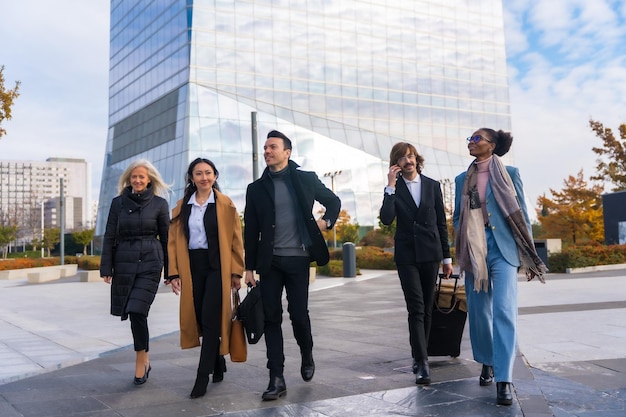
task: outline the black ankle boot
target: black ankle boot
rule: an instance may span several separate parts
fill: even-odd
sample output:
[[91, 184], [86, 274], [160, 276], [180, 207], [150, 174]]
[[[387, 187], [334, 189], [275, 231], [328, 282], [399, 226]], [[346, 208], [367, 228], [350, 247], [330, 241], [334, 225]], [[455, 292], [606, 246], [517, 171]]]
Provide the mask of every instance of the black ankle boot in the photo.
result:
[[492, 366], [486, 365], [483, 364], [481, 374], [479, 378], [479, 382], [480, 386], [488, 386], [492, 384], [493, 382], [494, 371]]
[[193, 398], [192, 399], [201, 397], [205, 395], [207, 387], [209, 380], [209, 375], [204, 375], [198, 374], [193, 388], [189, 398]]
[[275, 377], [270, 377], [270, 381], [266, 390], [262, 393], [262, 398], [264, 401], [275, 400], [287, 393], [285, 381], [283, 376], [277, 376]]
[[416, 380], [416, 384], [424, 385], [428, 385], [431, 381], [428, 362], [425, 360], [420, 360], [417, 365]]
[[315, 370], [315, 365], [311, 351], [307, 351], [302, 353], [301, 371], [301, 375], [304, 381], [308, 382], [312, 380]]
[[220, 355], [218, 355], [215, 366], [212, 382], [215, 383], [223, 381], [224, 377], [224, 373], [226, 372], [226, 364], [224, 356]]
[[512, 400], [511, 383], [507, 382], [496, 382], [497, 392], [497, 405], [512, 405]]

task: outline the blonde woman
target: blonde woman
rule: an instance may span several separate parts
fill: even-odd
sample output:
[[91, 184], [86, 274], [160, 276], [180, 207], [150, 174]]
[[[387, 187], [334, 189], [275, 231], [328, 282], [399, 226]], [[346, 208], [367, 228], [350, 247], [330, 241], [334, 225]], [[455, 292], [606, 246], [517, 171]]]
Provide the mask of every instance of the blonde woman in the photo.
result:
[[119, 195], [112, 200], [103, 241], [100, 274], [106, 283], [111, 284], [111, 314], [125, 320], [130, 317], [131, 328], [136, 356], [134, 385], [142, 385], [147, 381], [151, 368], [149, 357], [149, 333], [147, 319], [149, 310], [156, 294], [163, 268], [167, 268], [167, 244], [169, 224], [169, 209], [167, 200], [156, 194], [166, 195], [169, 189], [154, 166], [148, 160], [140, 159], [131, 163], [121, 176], [119, 182]]

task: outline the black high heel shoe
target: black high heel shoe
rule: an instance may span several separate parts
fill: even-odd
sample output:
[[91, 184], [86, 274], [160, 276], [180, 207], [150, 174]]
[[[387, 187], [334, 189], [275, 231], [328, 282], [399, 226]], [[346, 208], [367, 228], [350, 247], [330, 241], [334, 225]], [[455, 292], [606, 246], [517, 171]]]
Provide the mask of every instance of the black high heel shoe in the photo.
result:
[[220, 355], [218, 355], [216, 362], [212, 381], [213, 383], [217, 383], [223, 381], [224, 377], [224, 373], [226, 372], [226, 362], [224, 356]]
[[139, 378], [135, 376], [134, 379], [134, 384], [136, 385], [140, 385], [144, 384], [147, 380], [149, 376], [149, 374], [151, 370], [151, 365], [147, 365], [149, 366], [147, 368], [144, 364], [144, 376]]

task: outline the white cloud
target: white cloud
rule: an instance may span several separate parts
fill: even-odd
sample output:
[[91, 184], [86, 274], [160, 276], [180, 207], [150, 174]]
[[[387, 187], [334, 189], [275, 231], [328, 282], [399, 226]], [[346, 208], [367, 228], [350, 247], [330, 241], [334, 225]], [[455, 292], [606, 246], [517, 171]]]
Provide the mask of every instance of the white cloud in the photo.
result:
[[0, 65], [5, 65], [5, 76], [8, 87], [16, 80], [21, 81], [20, 94], [13, 107], [13, 119], [3, 124], [9, 134], [0, 140], [0, 158], [44, 160], [49, 157], [65, 157], [86, 159], [92, 166], [92, 187], [94, 191], [99, 189], [107, 131], [108, 111], [108, 35], [110, 2], [106, 0], [61, 0], [52, 2], [44, 0], [23, 0], [3, 3], [0, 15], [0, 37], [12, 47], [3, 49], [0, 58]]
[[624, 6], [606, 1], [588, 2], [584, 0], [560, 0], [540, 2], [504, 2], [507, 51], [509, 55], [509, 76], [516, 166], [520, 167], [530, 201], [535, 203], [537, 197], [545, 193], [549, 196], [549, 189], [562, 190], [564, 178], [577, 174], [582, 167], [586, 179], [594, 173], [597, 155], [591, 149], [602, 144], [589, 127], [589, 119], [593, 118], [614, 129], [626, 121], [626, 84], [626, 53], [623, 49], [626, 39], [624, 27]]
[[[515, 160], [521, 171], [531, 202], [550, 188], [561, 189], [563, 180], [583, 168], [587, 178], [594, 171], [596, 156], [590, 149], [601, 144], [589, 128], [588, 121], [593, 118], [614, 129], [626, 121], [626, 21], [626, 2], [614, 0], [554, 0], [544, 1], [522, 0], [503, 0], [505, 37], [509, 63], [509, 72]], [[0, 51], [0, 65], [4, 63], [7, 85], [18, 79], [22, 81], [21, 94], [14, 107], [13, 120], [4, 124], [9, 134], [0, 141], [0, 159], [44, 159], [51, 156], [83, 158], [92, 163], [94, 191], [99, 188], [108, 121], [109, 0], [21, 0], [3, 2], [0, 17], [0, 38], [10, 43]]]

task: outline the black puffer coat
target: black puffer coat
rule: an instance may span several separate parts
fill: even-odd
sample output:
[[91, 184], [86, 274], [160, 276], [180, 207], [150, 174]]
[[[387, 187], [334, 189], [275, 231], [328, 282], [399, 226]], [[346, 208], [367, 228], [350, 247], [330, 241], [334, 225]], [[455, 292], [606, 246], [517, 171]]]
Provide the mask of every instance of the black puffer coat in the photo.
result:
[[127, 187], [121, 195], [112, 200], [103, 241], [100, 272], [101, 276], [112, 276], [111, 291], [111, 314], [126, 319], [129, 312], [147, 314], [155, 297], [163, 268], [167, 269], [167, 245], [169, 222], [169, 208], [166, 200], [155, 195], [150, 187], [140, 194], [132, 194], [131, 187]]

